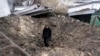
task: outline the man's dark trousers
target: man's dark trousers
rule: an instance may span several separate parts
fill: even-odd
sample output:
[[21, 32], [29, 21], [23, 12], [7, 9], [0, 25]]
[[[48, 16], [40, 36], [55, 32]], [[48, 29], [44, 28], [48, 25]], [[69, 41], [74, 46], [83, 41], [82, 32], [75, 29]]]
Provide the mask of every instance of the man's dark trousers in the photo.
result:
[[44, 37], [44, 43], [47, 48], [49, 45], [50, 37]]

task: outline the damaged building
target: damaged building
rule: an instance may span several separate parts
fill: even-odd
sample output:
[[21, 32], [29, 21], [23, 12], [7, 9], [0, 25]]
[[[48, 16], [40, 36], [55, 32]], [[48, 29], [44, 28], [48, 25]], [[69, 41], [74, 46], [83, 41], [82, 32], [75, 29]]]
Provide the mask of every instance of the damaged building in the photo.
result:
[[[15, 14], [15, 15], [30, 15], [31, 14], [31, 15], [33, 14], [33, 15], [35, 14], [35, 15], [39, 15], [40, 14], [50, 13], [50, 12], [53, 12], [58, 14], [67, 14], [68, 5], [70, 5], [73, 4], [73, 2], [75, 2], [76, 0], [71, 0], [70, 2], [69, 0], [55, 0], [54, 2], [53, 0], [47, 1], [46, 0], [5, 0], [8, 4], [9, 7], [8, 9], [10, 8], [10, 11], [11, 13], [8, 14]], [[65, 2], [67, 2], [66, 4]], [[51, 4], [52, 3], [52, 4]], [[36, 13], [36, 14], [35, 13]]]
[[68, 15], [74, 18], [79, 19], [79, 20], [84, 22], [89, 23], [91, 24], [91, 20], [93, 19], [90, 19], [94, 17], [92, 16], [99, 13], [98, 11], [100, 11], [100, 1], [94, 1], [96, 0], [92, 1], [77, 1], [74, 6], [70, 6], [68, 10]]
[[[1, 3], [1, 7], [2, 9], [1, 8], [1, 13], [5, 13], [3, 14], [5, 15], [2, 14], [1, 17], [11, 15], [11, 14], [18, 15], [27, 15], [34, 16], [43, 14], [50, 13], [51, 12], [51, 8], [46, 7], [41, 5], [40, 4], [39, 0], [3, 0], [5, 1], [0, 1]], [[4, 6], [6, 7], [2, 7], [2, 4]]]

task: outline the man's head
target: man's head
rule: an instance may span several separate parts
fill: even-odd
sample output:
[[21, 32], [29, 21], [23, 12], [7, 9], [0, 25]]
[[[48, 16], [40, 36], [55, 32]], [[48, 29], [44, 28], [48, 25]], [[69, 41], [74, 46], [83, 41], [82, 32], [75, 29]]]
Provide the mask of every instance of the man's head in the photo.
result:
[[45, 28], [49, 28], [48, 24], [47, 26], [46, 24]]

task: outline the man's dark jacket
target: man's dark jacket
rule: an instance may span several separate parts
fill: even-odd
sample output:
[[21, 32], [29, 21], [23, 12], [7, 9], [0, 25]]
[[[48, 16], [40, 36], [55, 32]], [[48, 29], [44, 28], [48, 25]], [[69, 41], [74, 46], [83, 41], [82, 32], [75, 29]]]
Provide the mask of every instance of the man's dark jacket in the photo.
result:
[[45, 28], [43, 29], [43, 33], [42, 37], [45, 38], [51, 38], [51, 29], [49, 28]]

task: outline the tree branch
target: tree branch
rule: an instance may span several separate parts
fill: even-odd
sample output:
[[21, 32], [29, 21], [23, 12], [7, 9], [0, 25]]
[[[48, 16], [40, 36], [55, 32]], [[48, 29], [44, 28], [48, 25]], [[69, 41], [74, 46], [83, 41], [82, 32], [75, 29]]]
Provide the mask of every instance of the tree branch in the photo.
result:
[[[0, 34], [1, 34], [8, 40], [9, 40], [12, 45], [17, 48], [27, 56], [32, 56], [30, 54], [25, 51], [19, 46], [15, 43], [8, 37], [3, 33], [1, 31]], [[6, 46], [5, 48], [7, 48]], [[9, 47], [9, 46], [8, 45], [8, 47]]]

